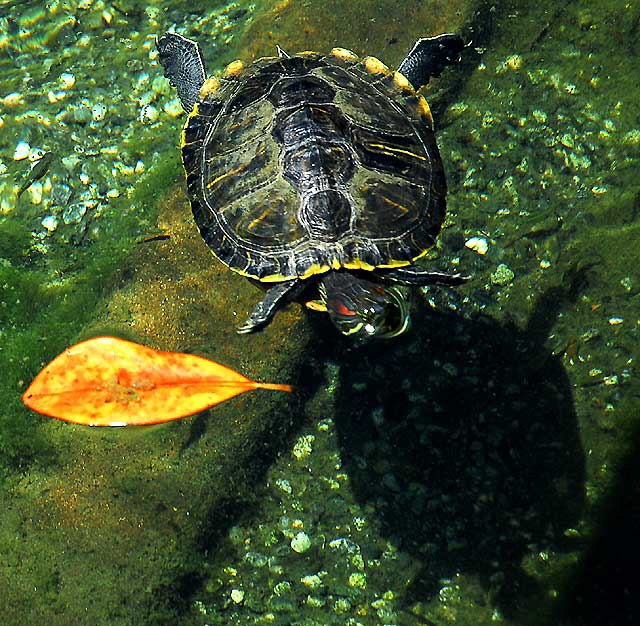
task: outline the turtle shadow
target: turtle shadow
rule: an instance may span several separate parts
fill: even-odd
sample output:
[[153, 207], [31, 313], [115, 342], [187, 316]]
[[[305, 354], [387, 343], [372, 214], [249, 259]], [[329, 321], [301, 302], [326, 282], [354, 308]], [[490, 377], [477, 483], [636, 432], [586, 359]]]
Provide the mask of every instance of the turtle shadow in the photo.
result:
[[597, 507], [594, 517], [594, 531], [576, 566], [576, 571], [560, 594], [558, 604], [554, 613], [555, 623], [589, 626], [632, 626], [640, 623], [640, 584], [637, 574], [637, 567], [640, 560], [640, 538], [637, 531], [640, 526], [640, 423], [628, 432], [629, 450], [616, 464], [616, 476], [605, 498]]
[[455, 315], [425, 314], [414, 319], [414, 329], [407, 337], [382, 345], [378, 343], [344, 352], [336, 421], [342, 457], [358, 501], [374, 509], [384, 537], [418, 564], [405, 600], [407, 605], [430, 600], [457, 573], [479, 582], [476, 602], [496, 606], [507, 616], [520, 612], [522, 602], [535, 602], [541, 591], [520, 566], [523, 555], [550, 547], [561, 550], [567, 541], [563, 532], [574, 524], [582, 511], [585, 461], [579, 437], [570, 383], [560, 359], [543, 346], [562, 306], [577, 295], [584, 277], [576, 273], [565, 288], [552, 289], [540, 297], [525, 330], [481, 316], [469, 320]]

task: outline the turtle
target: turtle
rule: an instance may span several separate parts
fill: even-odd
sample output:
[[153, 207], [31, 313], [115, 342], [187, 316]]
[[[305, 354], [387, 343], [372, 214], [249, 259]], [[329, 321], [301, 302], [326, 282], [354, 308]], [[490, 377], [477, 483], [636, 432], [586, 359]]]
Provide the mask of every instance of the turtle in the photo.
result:
[[240, 60], [228, 64], [220, 77], [207, 76], [199, 43], [174, 32], [166, 32], [156, 40], [159, 61], [188, 116], [182, 134], [181, 151], [193, 216], [203, 238], [217, 258], [230, 269], [263, 286], [265, 294], [236, 332], [247, 333], [265, 328], [283, 305], [292, 301], [304, 301], [310, 309], [325, 311], [340, 333], [358, 338], [398, 336], [409, 326], [408, 300], [402, 285], [460, 285], [469, 277], [429, 269], [415, 263], [434, 245], [445, 216], [447, 187], [429, 106], [417, 90], [457, 60], [465, 45], [459, 35], [450, 33], [418, 39], [395, 72], [372, 55], [361, 58], [347, 48], [333, 48], [328, 54], [306, 51], [291, 55], [277, 46], [276, 55], [258, 59], [246, 66]]

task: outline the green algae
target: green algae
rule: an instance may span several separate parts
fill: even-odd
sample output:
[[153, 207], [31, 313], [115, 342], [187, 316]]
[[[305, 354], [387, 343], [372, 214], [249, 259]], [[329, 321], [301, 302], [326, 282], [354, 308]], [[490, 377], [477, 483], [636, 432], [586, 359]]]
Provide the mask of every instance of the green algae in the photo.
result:
[[[588, 269], [586, 286], [576, 302], [567, 302], [551, 338], [575, 389], [574, 401], [584, 449], [589, 451], [587, 484], [588, 511], [578, 532], [588, 540], [602, 521], [588, 512], [605, 506], [624, 454], [633, 452], [637, 407], [637, 384], [622, 373], [633, 372], [637, 341], [637, 152], [632, 131], [637, 124], [637, 79], [624, 66], [633, 50], [638, 8], [600, 3], [500, 5], [495, 12], [496, 31], [479, 68], [459, 95], [463, 102], [440, 121], [442, 151], [450, 181], [450, 230], [469, 236], [489, 233], [489, 255], [475, 258], [458, 243], [459, 262], [474, 275], [473, 290], [493, 298], [488, 310], [497, 319], [512, 318], [525, 327], [537, 294], [566, 281], [575, 267]], [[25, 623], [24, 615], [61, 624], [69, 602], [78, 610], [73, 594], [98, 597], [100, 586], [119, 589], [118, 567], [131, 588], [144, 587], [128, 609], [92, 606], [94, 623], [241, 623], [271, 609], [302, 612], [301, 620], [335, 623], [375, 618], [365, 595], [348, 588], [349, 570], [343, 562], [330, 577], [330, 588], [353, 600], [349, 609], [316, 599], [305, 605], [296, 579], [281, 603], [266, 596], [280, 578], [263, 576], [257, 561], [245, 561], [242, 545], [232, 549], [211, 539], [210, 528], [223, 535], [230, 518], [242, 517], [246, 536], [264, 544], [264, 554], [283, 541], [276, 520], [282, 512], [342, 528], [360, 514], [370, 526], [358, 539], [368, 550], [383, 540], [370, 503], [358, 510], [351, 495], [337, 496], [349, 488], [331, 465], [340, 461], [327, 437], [315, 466], [291, 467], [286, 454], [273, 473], [293, 486], [293, 497], [270, 491], [245, 510], [221, 507], [218, 517], [192, 510], [192, 524], [166, 513], [166, 502], [143, 489], [158, 476], [132, 460], [127, 473], [114, 461], [116, 490], [135, 510], [137, 499], [148, 499], [147, 515], [161, 517], [154, 528], [135, 536], [138, 543], [149, 542], [142, 556], [128, 544], [110, 544], [109, 531], [100, 530], [98, 539], [115, 548], [115, 570], [101, 573], [95, 583], [70, 584], [64, 567], [54, 567], [57, 545], [90, 546], [88, 538], [67, 530], [62, 543], [26, 530], [35, 557], [13, 575], [42, 591], [37, 600], [9, 591], [14, 604], [7, 623]], [[102, 315], [109, 295], [127, 283], [142, 255], [160, 254], [162, 267], [175, 260], [149, 248], [140, 254], [134, 241], [157, 232], [155, 205], [173, 182], [182, 179], [176, 147], [180, 121], [165, 117], [150, 135], [138, 130], [123, 141], [130, 164], [143, 157], [149, 167], [83, 231], [66, 224], [45, 240], [46, 254], [34, 246], [32, 233], [43, 216], [42, 207], [22, 203], [0, 223], [0, 285], [7, 285], [0, 317], [1, 339], [0, 370], [9, 374], [1, 392], [0, 449], [11, 485], [30, 466], [60, 467], [70, 447], [61, 429], [38, 426], [44, 420], [22, 408], [18, 395], [40, 366], [78, 336], [89, 322], [109, 325]], [[396, 573], [415, 573], [415, 564], [387, 562], [384, 576], [369, 576], [368, 591], [381, 596], [394, 588], [385, 602], [375, 599], [374, 610], [398, 609], [404, 622], [558, 624], [555, 606], [572, 595], [571, 582], [582, 545], [571, 544], [568, 552], [549, 550], [525, 560], [524, 571], [541, 585], [537, 592], [523, 590], [521, 600], [532, 612], [503, 618], [497, 590], [516, 583], [510, 570], [482, 588], [471, 574], [442, 584], [443, 595], [422, 599], [407, 612], [401, 607], [405, 586]], [[400, 43], [385, 44], [408, 26], [384, 16], [369, 22], [339, 3], [317, 9], [312, 30], [298, 30], [300, 15], [273, 15], [274, 7], [262, 4], [245, 40], [270, 53], [276, 40], [294, 49], [343, 45], [393, 61], [400, 53]], [[230, 325], [229, 309], [246, 310], [255, 294], [231, 296], [239, 284], [212, 273], [209, 287], [194, 279], [180, 323], [156, 326], [155, 341], [170, 341], [189, 323], [195, 323], [184, 344], [240, 360], [245, 368], [278, 348], [286, 355], [292, 339], [285, 325], [276, 327], [276, 344], [248, 342], [237, 348], [227, 345], [225, 335], [207, 328], [207, 313]], [[119, 2], [108, 29], [98, 10], [86, 18], [80, 11], [80, 27], [100, 35], [87, 55], [113, 59], [112, 82], [133, 54], [140, 73], [149, 63], [134, 50], [145, 37], [127, 36], [122, 47], [115, 40], [124, 27], [149, 32], [145, 2]], [[234, 486], [182, 464], [177, 471], [156, 484], [160, 492], [176, 494], [176, 485], [195, 485], [201, 496], [210, 489], [244, 493], [260, 481], [260, 472], [239, 472]], [[23, 549], [14, 532], [36, 513], [34, 494], [24, 488], [11, 496], [24, 513], [10, 519], [0, 541], [17, 566]], [[223, 431], [202, 440], [208, 445], [183, 449], [186, 456], [224, 453], [223, 462], [235, 454], [234, 439], [252, 434], [229, 418]], [[200, 15], [189, 14], [190, 3], [177, 2], [157, 28], [176, 22], [190, 36], [202, 36], [205, 49], [209, 26], [197, 27]], [[41, 43], [59, 51], [74, 41], [68, 15], [62, 15]], [[79, 82], [92, 94], [126, 99], [130, 85], [108, 86], [78, 69]], [[228, 592], [239, 580], [223, 569], [234, 566], [253, 586], [243, 605], [230, 604]], [[4, 94], [22, 89], [21, 72], [10, 59], [0, 59]], [[9, 159], [20, 129], [4, 114], [3, 140], [11, 176], [20, 168]], [[233, 46], [214, 46], [208, 53], [212, 72], [237, 55]], [[488, 277], [502, 262], [515, 272], [513, 282], [492, 286]], [[157, 454], [153, 444], [135, 449], [154, 468], [174, 463]], [[197, 548], [175, 548], [181, 533], [194, 533], [194, 524], [204, 531]], [[52, 80], [65, 63], [54, 62], [34, 71], [35, 83]], [[290, 576], [311, 573], [320, 561], [310, 558], [287, 567]], [[51, 133], [35, 126], [29, 138], [34, 144], [51, 142]], [[100, 569], [90, 555], [71, 561], [78, 569]], [[129, 325], [132, 311], [124, 305], [112, 328]], [[116, 444], [92, 434], [91, 453]], [[101, 143], [124, 126], [114, 123], [112, 130], [94, 129]], [[188, 430], [185, 422], [159, 434], [160, 439]], [[161, 572], [141, 585], [132, 572]], [[150, 262], [137, 280], [162, 273]], [[36, 106], [39, 89], [27, 89], [28, 106]], [[150, 305], [153, 315], [164, 315], [156, 300], [139, 298]], [[337, 408], [328, 403], [312, 416], [332, 415]], [[135, 117], [136, 107], [118, 109], [116, 116]], [[82, 501], [92, 510], [101, 504], [95, 495]], [[441, 246], [439, 259], [448, 263], [453, 254]], [[171, 284], [172, 275], [160, 279], [153, 291]], [[381, 354], [372, 364], [382, 369], [389, 363]], [[89, 157], [85, 161], [100, 164], [111, 156]], [[42, 527], [50, 533], [54, 519], [43, 518]], [[47, 485], [64, 488], [65, 475]], [[150, 560], [150, 569], [138, 569], [143, 558]], [[548, 366], [549, 356], [543, 354], [538, 367]], [[619, 385], [602, 382], [617, 374]], [[202, 298], [215, 284], [219, 293]], [[36, 22], [41, 10], [25, 16]], [[339, 387], [337, 373], [327, 383]], [[141, 322], [132, 333], [144, 336]], [[553, 316], [551, 304], [540, 316]], [[275, 36], [261, 35], [275, 25]], [[12, 589], [13, 581], [3, 581], [3, 589]], [[257, 409], [239, 405], [249, 415]], [[34, 470], [28, 480], [42, 480]], [[612, 327], [608, 319], [625, 319]], [[159, 158], [145, 159], [160, 149]]]
[[114, 201], [101, 219], [99, 232], [94, 234], [93, 240], [73, 244], [74, 233], [69, 237], [59, 233], [59, 240], [43, 255], [33, 248], [31, 211], [15, 212], [3, 219], [0, 249], [0, 283], [3, 287], [0, 311], [0, 331], [3, 339], [0, 354], [0, 367], [6, 374], [0, 388], [0, 452], [5, 468], [23, 468], [36, 458], [42, 461], [51, 456], [51, 448], [39, 433], [37, 418], [21, 404], [20, 395], [44, 363], [69, 345], [82, 329], [95, 317], [97, 309], [131, 259], [137, 240], [147, 235], [155, 226], [158, 202], [174, 183], [180, 173], [178, 155], [174, 152], [157, 167], [143, 175], [131, 197]]

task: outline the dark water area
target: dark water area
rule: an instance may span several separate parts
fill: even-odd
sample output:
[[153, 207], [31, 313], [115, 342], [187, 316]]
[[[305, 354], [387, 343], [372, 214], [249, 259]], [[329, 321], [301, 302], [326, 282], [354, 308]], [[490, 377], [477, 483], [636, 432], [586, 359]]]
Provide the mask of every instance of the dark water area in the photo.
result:
[[[391, 625], [630, 626], [640, 623], [636, 568], [640, 558], [639, 390], [637, 372], [640, 294], [640, 95], [637, 77], [640, 6], [627, 2], [530, 3], [469, 1], [343, 2], [160, 2], [81, 0], [40, 2], [0, 0], [0, 490], [0, 624], [228, 625]], [[400, 337], [360, 344], [338, 333], [327, 316], [295, 303], [284, 307], [263, 331], [246, 336], [234, 331], [265, 293], [214, 259], [194, 224], [180, 158], [180, 134], [187, 116], [160, 66], [154, 39], [169, 30], [199, 41], [208, 75], [220, 77], [235, 58], [248, 65], [260, 56], [341, 47], [396, 68], [419, 37], [455, 31], [468, 43], [460, 59], [422, 89], [431, 109], [448, 187], [446, 218], [436, 244], [419, 262], [427, 269], [471, 276], [462, 287], [408, 287], [412, 327]], [[28, 410], [19, 398], [39, 370], [67, 346], [106, 333], [158, 348], [203, 355], [255, 379], [295, 385], [293, 395], [256, 391], [167, 425], [137, 429], [93, 429], [52, 420]]]

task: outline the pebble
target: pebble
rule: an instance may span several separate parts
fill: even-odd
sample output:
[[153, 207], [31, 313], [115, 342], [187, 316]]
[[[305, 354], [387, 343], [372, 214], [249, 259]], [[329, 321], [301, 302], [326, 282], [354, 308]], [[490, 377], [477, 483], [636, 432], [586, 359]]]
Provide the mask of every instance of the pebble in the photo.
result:
[[70, 205], [64, 210], [62, 214], [62, 218], [65, 224], [80, 223], [87, 210], [87, 206], [83, 203], [79, 202]]
[[24, 99], [22, 95], [17, 92], [13, 92], [4, 97], [0, 99], [0, 104], [6, 107], [11, 107], [18, 106], [24, 104]]
[[150, 104], [147, 104], [142, 107], [140, 114], [140, 119], [141, 123], [146, 124], [151, 124], [156, 122], [159, 118], [159, 113], [158, 109], [154, 106]]
[[179, 100], [175, 98], [167, 102], [166, 102], [163, 108], [165, 112], [169, 115], [173, 117], [177, 117], [183, 113], [183, 110]]
[[547, 115], [544, 111], [537, 109], [532, 112], [532, 115], [535, 121], [541, 124], [545, 123], [547, 120]]
[[309, 575], [301, 577], [300, 582], [310, 588], [316, 588], [322, 585], [322, 581], [321, 577], [317, 574]]
[[55, 183], [52, 187], [50, 196], [52, 204], [58, 206], [62, 206], [66, 205], [71, 196], [73, 191], [70, 186], [65, 183]]
[[53, 215], [49, 215], [42, 220], [41, 223], [44, 228], [50, 232], [52, 232], [57, 228], [58, 224], [58, 218]]
[[48, 101], [52, 104], [53, 104], [60, 101], [64, 99], [67, 95], [65, 91], [59, 91], [53, 92], [55, 91], [49, 90], [47, 94]]
[[70, 73], [66, 72], [61, 74], [60, 78], [61, 88], [66, 90], [74, 86], [76, 81], [75, 76]]
[[315, 436], [311, 435], [304, 435], [299, 438], [294, 445], [292, 451], [293, 456], [299, 460], [309, 456], [313, 449], [313, 443], [315, 440]]
[[309, 537], [306, 533], [301, 531], [292, 538], [290, 543], [291, 547], [295, 552], [299, 553], [303, 553], [307, 551], [311, 546], [311, 541]]
[[268, 562], [268, 558], [263, 554], [256, 552], [247, 552], [245, 556], [245, 561], [251, 565], [255, 567], [261, 567], [265, 566]]
[[515, 70], [519, 70], [522, 66], [522, 56], [515, 54], [508, 57], [505, 61], [505, 65], [510, 69]]
[[232, 600], [237, 604], [238, 604], [242, 603], [244, 599], [244, 595], [245, 595], [243, 591], [238, 589], [232, 589], [230, 595]]
[[276, 486], [280, 488], [284, 493], [291, 494], [292, 492], [292, 487], [290, 483], [287, 479], [277, 479], [275, 482]]
[[101, 103], [97, 103], [93, 105], [91, 110], [92, 118], [95, 122], [99, 122], [105, 119], [107, 111], [107, 107]]
[[479, 237], [472, 237], [465, 242], [465, 246], [481, 255], [485, 255], [488, 250], [488, 244], [487, 239]]
[[367, 580], [365, 574], [361, 572], [357, 572], [350, 574], [348, 581], [349, 586], [360, 589], [366, 589], [367, 585]]
[[80, 107], [74, 108], [68, 111], [66, 118], [68, 121], [79, 124], [85, 124], [89, 122], [92, 118], [92, 113], [87, 106], [81, 106]]
[[169, 82], [161, 75], [157, 75], [151, 82], [151, 88], [155, 93], [160, 94], [169, 95], [171, 94], [171, 90]]
[[640, 146], [640, 130], [634, 129], [625, 134], [622, 139], [623, 146], [624, 145], [637, 147]]
[[491, 273], [490, 279], [493, 284], [500, 285], [505, 285], [511, 282], [514, 278], [515, 274], [508, 266], [504, 264], [500, 264], [492, 274]]
[[28, 157], [31, 149], [29, 143], [25, 141], [20, 141], [16, 146], [13, 157], [13, 159], [17, 161], [22, 160]]
[[335, 612], [340, 613], [345, 613], [351, 609], [351, 604], [348, 599], [344, 598], [338, 598], [334, 603], [333, 607]]
[[30, 197], [32, 203], [37, 205], [42, 203], [43, 195], [43, 186], [41, 182], [32, 183], [28, 190]]

